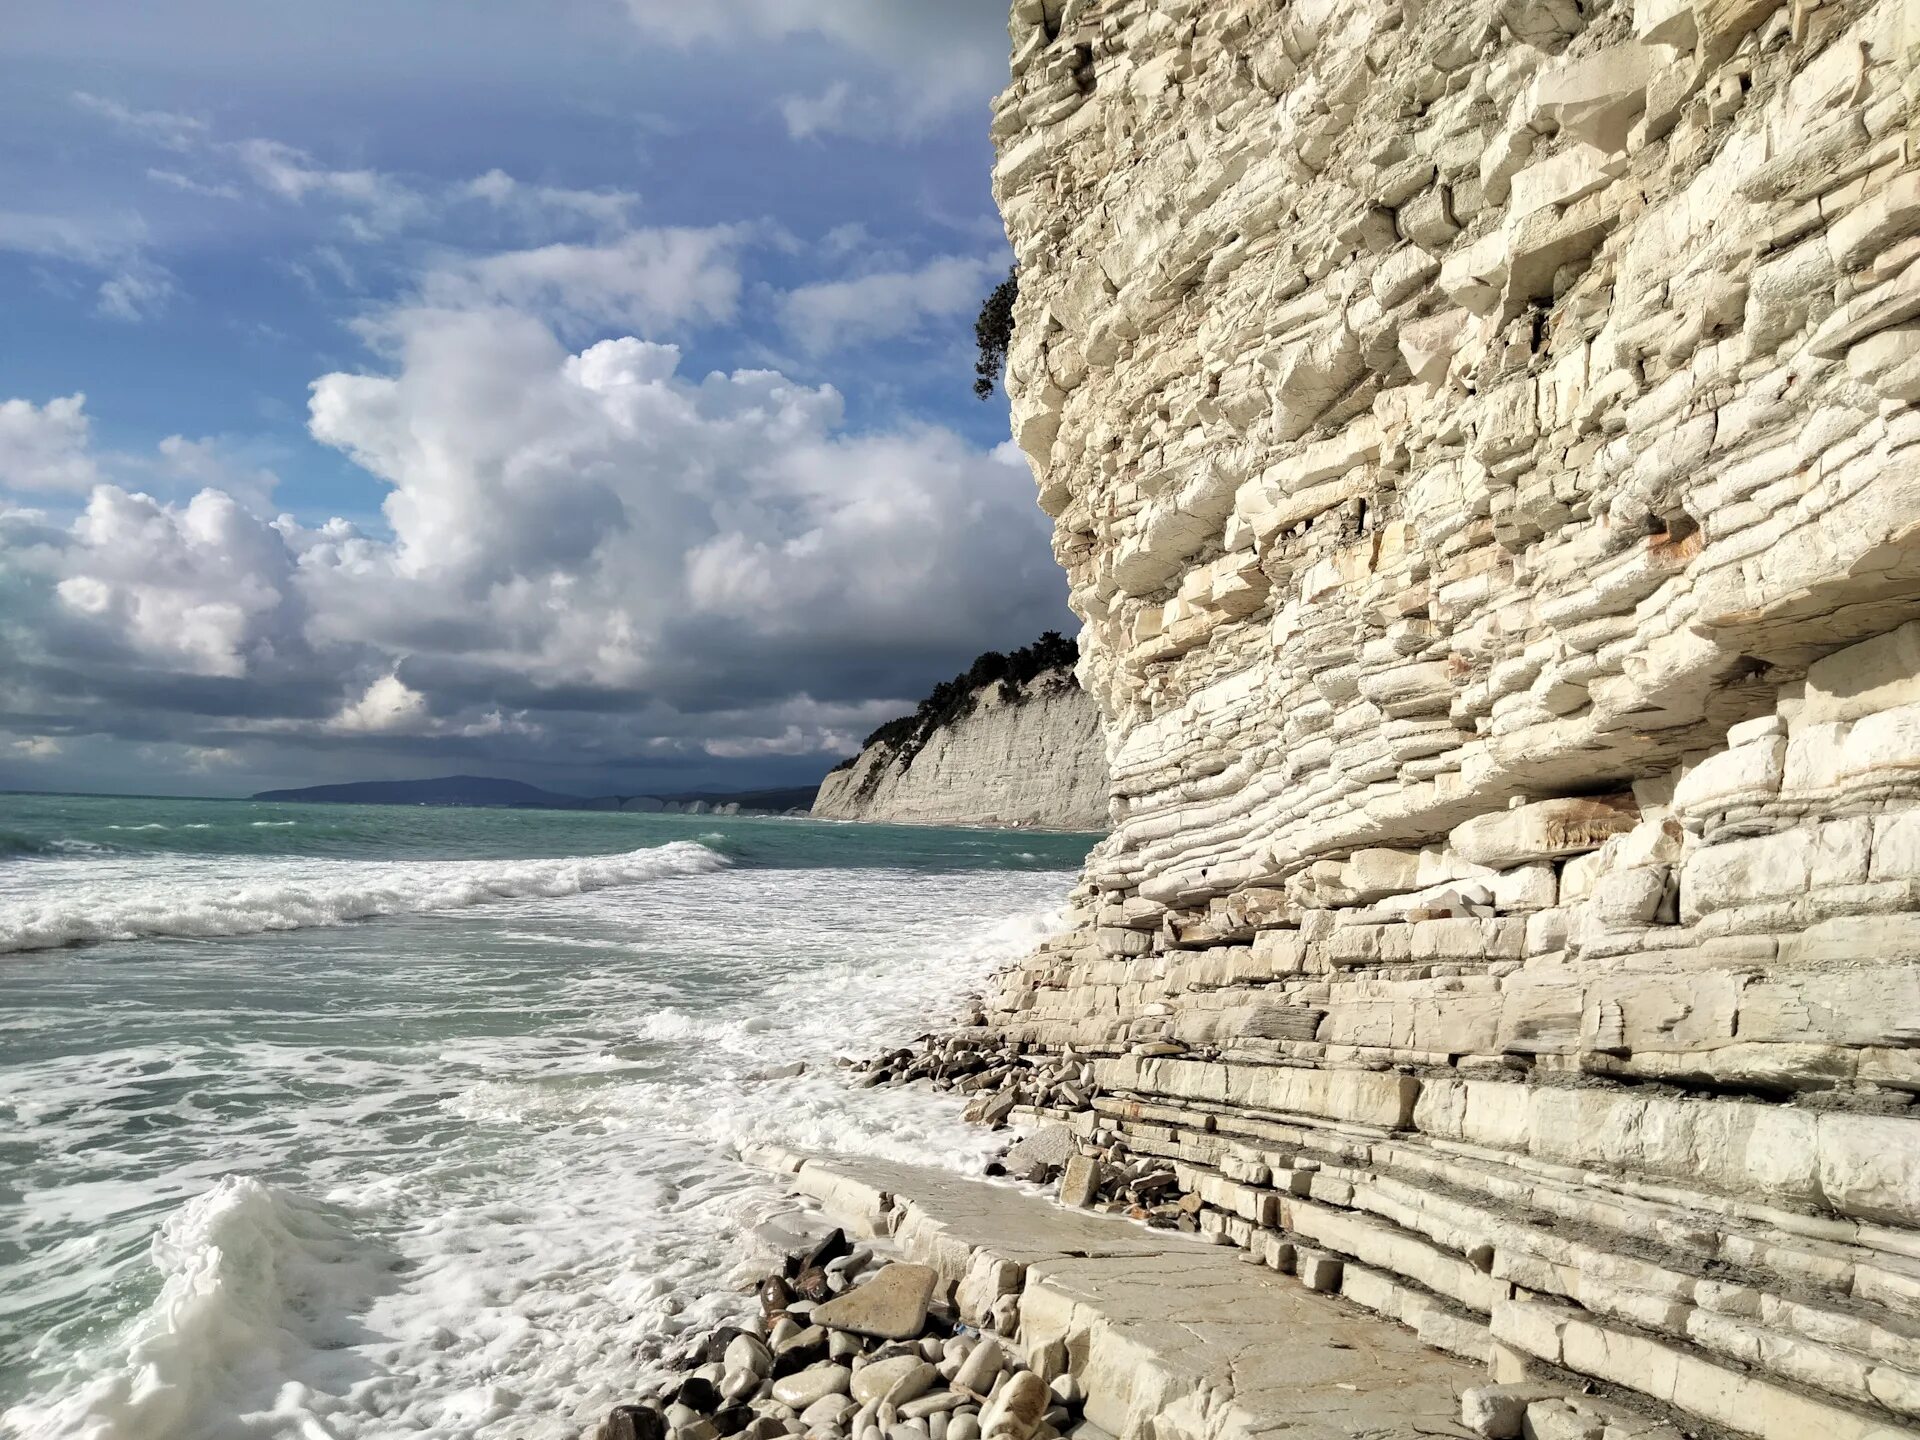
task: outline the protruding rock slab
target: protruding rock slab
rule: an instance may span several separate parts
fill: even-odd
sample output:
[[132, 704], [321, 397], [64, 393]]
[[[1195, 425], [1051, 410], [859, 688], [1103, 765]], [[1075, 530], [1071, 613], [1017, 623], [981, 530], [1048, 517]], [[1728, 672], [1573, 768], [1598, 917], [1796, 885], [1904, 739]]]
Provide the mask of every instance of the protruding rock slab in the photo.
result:
[[1272, 1431], [1292, 1440], [1349, 1440], [1360, 1434], [1471, 1437], [1459, 1422], [1459, 1391], [1485, 1379], [1484, 1371], [1422, 1345], [1411, 1332], [1365, 1311], [1302, 1287], [1298, 1281], [1243, 1263], [1237, 1250], [1058, 1205], [1024, 1191], [931, 1169], [867, 1159], [815, 1158], [766, 1149], [751, 1157], [785, 1172], [843, 1223], [857, 1226], [878, 1215], [905, 1251], [938, 1273], [940, 1290], [1018, 1295], [1018, 1342], [1030, 1359], [1050, 1350], [1070, 1357], [1071, 1373], [1086, 1395], [1086, 1420], [1120, 1440], [1238, 1440]]
[[1599, 848], [1608, 838], [1634, 829], [1640, 814], [1630, 795], [1608, 797], [1572, 797], [1541, 801], [1474, 818], [1455, 828], [1450, 837], [1453, 848], [1465, 861], [1501, 870], [1532, 861], [1563, 858]]
[[817, 1307], [812, 1320], [823, 1327], [886, 1339], [917, 1338], [925, 1324], [926, 1314], [938, 1277], [928, 1266], [909, 1264], [889, 1264], [860, 1288]]

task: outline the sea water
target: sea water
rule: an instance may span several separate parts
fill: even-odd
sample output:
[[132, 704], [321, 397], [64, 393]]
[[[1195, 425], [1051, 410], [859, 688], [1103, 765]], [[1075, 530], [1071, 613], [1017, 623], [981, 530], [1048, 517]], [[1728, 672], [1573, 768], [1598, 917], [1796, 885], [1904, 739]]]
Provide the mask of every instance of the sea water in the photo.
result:
[[[960, 1121], [957, 1102], [914, 1091], [851, 1088], [833, 1060], [911, 1039], [1047, 930], [1090, 837], [655, 815], [0, 796], [0, 1435], [158, 1440], [240, 1437], [573, 1437], [634, 1392], [673, 1335], [742, 1302], [720, 1287], [779, 1191], [737, 1151], [755, 1139], [959, 1166], [979, 1163], [988, 1140]], [[804, 1075], [766, 1077], [798, 1060]]]

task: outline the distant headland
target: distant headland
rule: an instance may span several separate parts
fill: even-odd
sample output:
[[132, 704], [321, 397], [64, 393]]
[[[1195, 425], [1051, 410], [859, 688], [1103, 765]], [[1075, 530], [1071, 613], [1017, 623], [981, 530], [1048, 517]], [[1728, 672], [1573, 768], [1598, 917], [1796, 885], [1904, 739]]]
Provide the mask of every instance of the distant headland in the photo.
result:
[[363, 781], [264, 791], [251, 796], [254, 800], [274, 802], [489, 807], [710, 814], [765, 814], [806, 813], [813, 803], [818, 785], [793, 786], [736, 792], [693, 791], [662, 795], [613, 795], [585, 797], [550, 791], [524, 782], [490, 777], [458, 775], [419, 780]]

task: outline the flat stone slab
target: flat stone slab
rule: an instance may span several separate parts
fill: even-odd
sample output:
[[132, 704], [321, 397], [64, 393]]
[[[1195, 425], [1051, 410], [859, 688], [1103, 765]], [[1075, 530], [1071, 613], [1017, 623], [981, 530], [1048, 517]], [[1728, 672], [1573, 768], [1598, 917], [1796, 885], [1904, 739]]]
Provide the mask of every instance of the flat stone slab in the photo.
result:
[[957, 1290], [963, 1314], [1005, 1294], [1018, 1294], [1019, 1346], [1030, 1358], [1060, 1341], [1087, 1394], [1086, 1418], [1121, 1440], [1411, 1440], [1421, 1436], [1473, 1437], [1459, 1422], [1461, 1390], [1487, 1381], [1485, 1370], [1423, 1345], [1410, 1331], [1246, 1260], [1244, 1252], [1103, 1215], [1068, 1209], [1020, 1190], [939, 1170], [863, 1158], [805, 1156], [766, 1148], [748, 1157], [786, 1173], [844, 1225], [892, 1235], [907, 1254], [939, 1272], [942, 1291]]
[[811, 1317], [814, 1324], [891, 1341], [918, 1337], [925, 1324], [928, 1306], [939, 1279], [932, 1269], [921, 1265], [894, 1263], [883, 1266], [878, 1273], [857, 1288], [817, 1307]]

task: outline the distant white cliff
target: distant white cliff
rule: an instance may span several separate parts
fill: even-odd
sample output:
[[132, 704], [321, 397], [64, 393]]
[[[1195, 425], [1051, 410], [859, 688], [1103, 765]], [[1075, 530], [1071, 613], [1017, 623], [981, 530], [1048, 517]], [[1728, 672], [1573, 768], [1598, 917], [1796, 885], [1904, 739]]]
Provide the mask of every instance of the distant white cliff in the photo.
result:
[[1108, 828], [1108, 776], [1101, 719], [1096, 703], [1065, 669], [1049, 669], [1023, 683], [996, 682], [955, 691], [958, 681], [941, 688], [959, 701], [914, 717], [877, 732], [853, 762], [827, 776], [812, 807], [813, 817], [901, 823], [982, 825], [1092, 831]]

